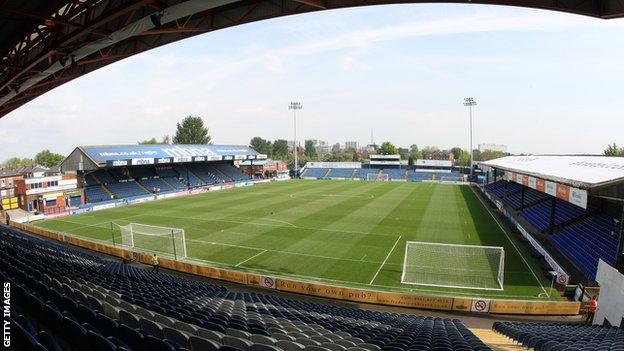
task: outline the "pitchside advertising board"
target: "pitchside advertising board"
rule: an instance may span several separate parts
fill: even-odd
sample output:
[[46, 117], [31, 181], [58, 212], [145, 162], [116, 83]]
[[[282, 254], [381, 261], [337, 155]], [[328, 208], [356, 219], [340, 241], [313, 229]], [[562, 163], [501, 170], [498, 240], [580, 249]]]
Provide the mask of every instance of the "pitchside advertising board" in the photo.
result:
[[586, 190], [580, 189], [563, 184], [550, 181], [530, 176], [507, 171], [505, 173], [505, 179], [508, 181], [512, 181], [556, 197], [562, 200], [567, 201], [583, 208], [587, 208], [588, 195]]

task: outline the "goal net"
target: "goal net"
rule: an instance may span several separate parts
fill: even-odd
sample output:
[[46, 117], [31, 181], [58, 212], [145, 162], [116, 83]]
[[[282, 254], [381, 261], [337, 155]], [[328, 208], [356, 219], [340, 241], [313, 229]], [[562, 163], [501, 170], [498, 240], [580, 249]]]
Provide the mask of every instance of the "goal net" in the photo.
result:
[[367, 181], [389, 181], [389, 174], [383, 173], [382, 174], [378, 173], [367, 173]]
[[122, 245], [126, 247], [142, 249], [148, 251], [155, 252], [172, 257], [175, 259], [183, 259], [187, 257], [185, 235], [184, 229], [155, 226], [135, 223], [130, 224], [119, 227], [121, 233]]
[[503, 290], [504, 268], [504, 248], [500, 247], [446, 244], [408, 241], [406, 245], [401, 283], [406, 284], [456, 288], [491, 290]]

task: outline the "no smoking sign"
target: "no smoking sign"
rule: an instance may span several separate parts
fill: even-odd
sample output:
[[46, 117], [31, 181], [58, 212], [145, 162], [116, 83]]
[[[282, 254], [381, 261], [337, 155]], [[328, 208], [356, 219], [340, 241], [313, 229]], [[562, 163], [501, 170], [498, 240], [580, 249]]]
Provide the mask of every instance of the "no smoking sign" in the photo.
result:
[[473, 299], [472, 302], [471, 311], [474, 312], [484, 313], [489, 312], [490, 306], [490, 299], [486, 299], [478, 298], [477, 299]]

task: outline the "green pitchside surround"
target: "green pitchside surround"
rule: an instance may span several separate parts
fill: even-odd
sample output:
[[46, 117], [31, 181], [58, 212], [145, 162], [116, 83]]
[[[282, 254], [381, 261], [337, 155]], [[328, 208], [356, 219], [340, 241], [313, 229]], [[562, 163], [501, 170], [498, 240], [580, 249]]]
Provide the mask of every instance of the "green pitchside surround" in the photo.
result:
[[[414, 292], [420, 294], [471, 296], [542, 300], [548, 299], [549, 283], [541, 275], [538, 265], [510, 233], [506, 233], [470, 186], [418, 183], [296, 180], [266, 184], [151, 202], [36, 223], [39, 227], [112, 243], [111, 222], [121, 226], [134, 223], [185, 229], [188, 259], [201, 260], [213, 265], [338, 285], [388, 291]], [[495, 246], [503, 246], [505, 251], [504, 291], [487, 291], [410, 285], [400, 283], [406, 241]], [[121, 243], [118, 231], [114, 242]], [[560, 299], [555, 294], [549, 299]]]

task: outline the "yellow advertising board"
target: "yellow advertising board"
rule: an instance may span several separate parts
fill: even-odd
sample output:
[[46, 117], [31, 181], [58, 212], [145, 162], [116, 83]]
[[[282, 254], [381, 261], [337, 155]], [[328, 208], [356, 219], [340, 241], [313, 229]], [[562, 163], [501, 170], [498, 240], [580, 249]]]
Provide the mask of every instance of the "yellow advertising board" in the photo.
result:
[[463, 311], [468, 312], [471, 310], [472, 300], [471, 298], [454, 298], [453, 301], [452, 310], [457, 311]]
[[377, 299], [378, 303], [388, 305], [423, 309], [446, 310], [451, 310], [453, 303], [453, 298], [449, 297], [421, 296], [406, 294], [391, 293], [377, 292]]
[[[160, 258], [160, 265], [165, 268], [205, 277], [243, 284], [272, 288], [282, 291], [341, 300], [422, 309], [438, 310], [471, 311], [474, 298], [458, 298], [439, 296], [422, 296], [389, 292], [372, 291], [283, 279], [277, 279], [256, 274], [218, 268], [187, 262], [182, 262], [164, 258]], [[491, 300], [488, 313], [505, 314], [560, 315], [574, 315], [579, 313], [580, 302], [500, 300]], [[132, 257], [132, 252], [128, 250], [57, 233], [28, 225], [11, 222], [14, 227], [45, 237], [77, 246], [119, 257]], [[148, 253], [139, 253], [138, 258], [140, 263], [151, 264], [152, 255]]]
[[575, 315], [579, 313], [580, 306], [580, 302], [555, 302], [533, 301], [503, 300], [492, 300], [490, 306], [490, 313], [507, 314], [520, 314], [543, 315]]

